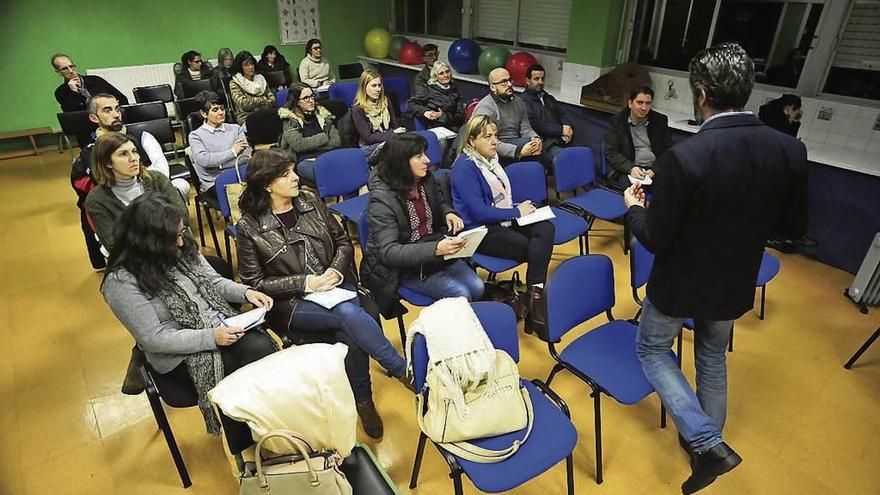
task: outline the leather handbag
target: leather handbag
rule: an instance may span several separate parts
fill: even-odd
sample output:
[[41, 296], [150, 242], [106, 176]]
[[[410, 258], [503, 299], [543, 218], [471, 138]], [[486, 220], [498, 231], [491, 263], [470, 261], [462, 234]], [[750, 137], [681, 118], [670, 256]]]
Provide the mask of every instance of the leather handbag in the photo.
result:
[[[240, 495], [352, 495], [352, 489], [346, 477], [337, 466], [337, 455], [335, 451], [315, 451], [304, 441], [291, 432], [284, 430], [273, 430], [261, 438], [256, 447], [255, 462], [247, 462], [240, 479]], [[293, 453], [268, 460], [263, 460], [263, 445], [265, 440], [274, 437], [284, 438], [293, 448]]]
[[[494, 381], [494, 391], [486, 392], [492, 389], [486, 378], [475, 387], [464, 392], [464, 402], [468, 409], [467, 415], [458, 410], [455, 402], [449, 399], [448, 385], [429, 369], [426, 378], [426, 391], [417, 395], [417, 415], [420, 428], [431, 440], [455, 455], [474, 462], [487, 463], [499, 462], [512, 456], [527, 439], [531, 431], [533, 423], [533, 410], [528, 391], [521, 385], [517, 365], [506, 352], [496, 349]], [[510, 433], [526, 429], [524, 437], [514, 441], [510, 447], [498, 450], [484, 449], [467, 441]]]
[[235, 160], [234, 166], [238, 180], [236, 183], [226, 184], [224, 193], [226, 195], [230, 209], [230, 219], [233, 225], [238, 223], [242, 216], [239, 204], [239, 200], [243, 193], [246, 186], [246, 184], [241, 175], [239, 165], [239, 161], [244, 154], [239, 154]]

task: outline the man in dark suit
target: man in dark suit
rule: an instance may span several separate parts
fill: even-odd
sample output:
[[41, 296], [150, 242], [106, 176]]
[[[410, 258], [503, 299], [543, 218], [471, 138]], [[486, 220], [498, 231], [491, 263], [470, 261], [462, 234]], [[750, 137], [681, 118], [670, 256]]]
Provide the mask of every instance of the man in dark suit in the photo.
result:
[[[689, 494], [709, 485], [718, 476], [736, 467], [743, 460], [721, 439], [727, 407], [726, 350], [733, 321], [753, 307], [755, 286], [765, 242], [773, 233], [801, 237], [806, 226], [806, 149], [798, 140], [763, 125], [752, 113], [742, 111], [753, 88], [754, 64], [743, 49], [736, 43], [722, 43], [699, 52], [689, 64], [690, 82], [696, 105], [706, 120], [697, 134], [669, 149], [655, 164], [657, 171], [650, 208], [645, 208], [644, 194], [637, 183], [624, 192], [631, 232], [656, 256], [648, 287], [638, 334], [638, 355], [644, 370], [677, 425], [682, 445], [691, 455], [692, 474], [682, 485], [682, 493]], [[669, 351], [687, 316], [695, 319], [695, 354], [697, 393], [693, 392]]]
[[82, 76], [78, 74], [77, 67], [67, 55], [58, 53], [52, 56], [51, 63], [56, 73], [65, 80], [53, 93], [63, 112], [86, 110], [87, 99], [94, 95], [105, 93], [115, 96], [121, 105], [128, 105], [128, 98], [100, 76], [88, 75]]
[[628, 175], [641, 179], [653, 178], [655, 174], [654, 163], [671, 145], [671, 140], [667, 117], [652, 109], [654, 90], [647, 86], [638, 86], [631, 91], [625, 108], [613, 117], [611, 123], [604, 136], [605, 155], [608, 163], [607, 178], [610, 185], [624, 189], [631, 185]]

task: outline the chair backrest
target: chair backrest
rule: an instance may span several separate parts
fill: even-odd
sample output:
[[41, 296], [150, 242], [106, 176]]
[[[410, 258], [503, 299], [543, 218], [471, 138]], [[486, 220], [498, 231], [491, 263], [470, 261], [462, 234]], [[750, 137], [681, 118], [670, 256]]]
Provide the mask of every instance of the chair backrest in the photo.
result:
[[269, 108], [256, 111], [248, 115], [246, 125], [248, 142], [252, 147], [265, 144], [274, 144], [278, 143], [282, 132], [282, 123], [276, 108]]
[[520, 203], [528, 200], [537, 206], [543, 205], [547, 200], [547, 193], [546, 178], [543, 167], [539, 162], [529, 161], [524, 161], [511, 164], [505, 169], [511, 184], [512, 200], [516, 203]]
[[405, 113], [407, 106], [407, 102], [410, 96], [410, 82], [406, 77], [398, 76], [391, 76], [382, 79], [386, 92], [396, 95], [398, 102], [398, 108], [400, 113]]
[[[519, 346], [515, 314], [509, 306], [499, 302], [488, 301], [470, 303], [473, 309], [490, 340], [495, 348], [506, 351], [515, 362], [519, 362]], [[417, 334], [413, 340], [412, 353], [412, 361], [416, 390], [421, 390], [425, 383], [428, 361], [427, 347], [423, 336]]]
[[329, 111], [334, 115], [335, 121], [337, 123], [349, 112], [349, 108], [343, 100], [329, 98], [321, 101], [319, 104]]
[[191, 147], [184, 148], [184, 162], [189, 172], [190, 180], [194, 187], [197, 198], [201, 193], [201, 185], [200, 179], [196, 170], [195, 169], [191, 153]]
[[353, 82], [339, 82], [332, 84], [329, 88], [329, 94], [330, 98], [343, 100], [347, 107], [352, 107], [358, 87], [358, 82], [351, 81]]
[[474, 98], [467, 104], [466, 108], [466, 112], [465, 114], [467, 119], [470, 119], [473, 114], [474, 111], [480, 100], [481, 99], [475, 98]]
[[215, 183], [218, 202], [222, 216], [226, 219], [229, 219], [231, 215], [231, 208], [225, 190], [226, 185], [238, 183], [238, 174], [241, 176], [242, 181], [246, 180], [247, 174], [247, 162], [243, 158], [238, 165], [238, 173], [236, 171], [234, 167], [228, 169], [221, 172], [215, 179]]
[[451, 177], [452, 169], [443, 169], [442, 168], [431, 172], [441, 192], [449, 204], [452, 204], [451, 187]]
[[425, 130], [420, 131], [415, 131], [413, 132], [425, 138], [427, 142], [426, 154], [430, 161], [430, 165], [435, 166], [439, 165], [442, 160], [442, 153], [439, 140], [433, 132]]
[[178, 118], [183, 119], [191, 113], [201, 111], [201, 104], [194, 96], [189, 98], [184, 98], [176, 100], [175, 103], [177, 115]]
[[184, 98], [192, 98], [202, 91], [214, 91], [213, 82], [212, 78], [204, 78], [206, 79], [194, 80], [182, 80], [181, 83], [182, 93]]
[[362, 214], [358, 220], [357, 224], [358, 240], [363, 254], [366, 250], [367, 242], [369, 233], [368, 220], [368, 215], [366, 209]]
[[171, 86], [167, 84], [162, 84], [160, 85], [156, 85], [140, 87], [134, 87], [133, 92], [136, 102], [141, 103], [156, 101], [167, 103], [174, 101], [174, 95]]
[[420, 116], [414, 115], [413, 117], [414, 127], [415, 131], [423, 131], [427, 130], [427, 129]]
[[[615, 303], [613, 268], [611, 259], [604, 255], [586, 255], [572, 258], [559, 265], [554, 274], [545, 287], [546, 319], [548, 341], [557, 342], [571, 329], [601, 313], [611, 309]], [[577, 297], [571, 296], [577, 293]]]
[[276, 108], [280, 108], [284, 107], [287, 102], [288, 97], [289, 93], [289, 88], [285, 87], [277, 92], [275, 96], [276, 96]]
[[648, 249], [633, 236], [630, 243], [630, 259], [631, 287], [634, 289], [639, 289], [647, 283], [651, 272], [654, 260], [654, 254], [647, 250]]
[[368, 183], [370, 170], [365, 154], [358, 148], [342, 148], [325, 152], [318, 156], [314, 168], [319, 195], [322, 199], [330, 197], [342, 196], [356, 191]]
[[159, 119], [168, 118], [168, 113], [165, 104], [161, 102], [155, 101], [153, 102], [139, 103], [128, 105], [124, 105], [120, 107], [122, 114], [124, 123], [129, 124]]
[[200, 112], [192, 112], [187, 115], [186, 119], [186, 123], [189, 133], [200, 127], [204, 123], [204, 119]]
[[57, 113], [57, 118], [62, 131], [66, 135], [89, 135], [97, 129], [97, 124], [89, 120], [89, 114], [88, 110], [76, 111]]
[[273, 71], [262, 74], [266, 80], [268, 87], [272, 88], [276, 88], [282, 86], [287, 86], [286, 79], [283, 71]]
[[126, 130], [132, 134], [138, 136], [145, 131], [150, 133], [161, 144], [172, 144], [176, 142], [176, 137], [174, 133], [170, 118], [164, 118], [149, 121], [133, 123], [126, 126]]
[[355, 79], [359, 78], [363, 71], [363, 66], [359, 63], [353, 63], [349, 64], [342, 64], [338, 65], [338, 71], [339, 79]]
[[596, 178], [594, 162], [592, 150], [588, 147], [577, 146], [564, 148], [554, 159], [554, 172], [556, 179], [556, 189], [560, 192], [570, 191], [580, 187], [585, 187], [594, 183]]

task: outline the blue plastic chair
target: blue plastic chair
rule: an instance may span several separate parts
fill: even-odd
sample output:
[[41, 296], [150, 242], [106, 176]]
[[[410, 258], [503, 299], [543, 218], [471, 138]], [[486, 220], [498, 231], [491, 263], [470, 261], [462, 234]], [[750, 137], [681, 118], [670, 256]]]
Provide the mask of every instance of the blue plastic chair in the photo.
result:
[[287, 102], [288, 97], [289, 93], [289, 89], [286, 87], [277, 92], [275, 95], [276, 97], [276, 108], [280, 108], [284, 107]]
[[408, 100], [410, 96], [410, 82], [406, 77], [396, 76], [392, 76], [381, 79], [386, 93], [393, 93], [397, 97], [398, 105], [399, 115], [406, 114], [408, 110]]
[[430, 165], [435, 167], [440, 165], [442, 161], [442, 152], [439, 140], [433, 132], [425, 130], [418, 130], [413, 132], [425, 138], [428, 144], [426, 154], [430, 161]]
[[[468, 461], [451, 454], [435, 444], [448, 464], [456, 495], [463, 495], [462, 474], [466, 475], [480, 491], [492, 493], [507, 492], [538, 476], [565, 459], [567, 476], [567, 494], [574, 495], [573, 452], [577, 442], [577, 432], [570, 419], [570, 413], [564, 401], [541, 380], [520, 380], [528, 391], [534, 410], [534, 420], [532, 434], [513, 456], [501, 462], [489, 464]], [[478, 302], [471, 305], [495, 348], [504, 350], [518, 363], [519, 353], [516, 320], [512, 308], [497, 302]], [[424, 388], [428, 363], [427, 348], [423, 336], [416, 334], [411, 352], [416, 389], [429, 394]], [[507, 448], [514, 440], [523, 438], [524, 430], [503, 435], [472, 441], [478, 446], [494, 449]], [[416, 488], [427, 436], [420, 433], [409, 489]]]
[[415, 131], [426, 131], [427, 129], [425, 125], [419, 117], [420, 116], [413, 116], [414, 127]]
[[344, 81], [342, 82], [336, 82], [329, 87], [329, 98], [343, 100], [349, 108], [353, 105], [358, 86], [358, 81]]
[[[590, 386], [594, 403], [594, 414], [596, 446], [596, 483], [601, 484], [603, 480], [601, 426], [601, 395], [605, 393], [624, 405], [635, 404], [655, 391], [643, 371], [636, 352], [637, 326], [631, 322], [614, 319], [611, 310], [615, 303], [613, 269], [611, 259], [603, 255], [587, 255], [572, 258], [562, 263], [547, 284], [545, 290], [547, 340], [550, 354], [557, 361], [546, 380], [548, 386], [559, 371], [567, 370]], [[566, 333], [602, 312], [606, 313], [609, 321], [575, 338], [560, 354], [555, 347]], [[665, 426], [665, 412], [661, 407], [661, 427]]]
[[[398, 296], [412, 306], [421, 307], [426, 307], [437, 301], [431, 297], [402, 286], [398, 288]], [[369, 233], [368, 222], [368, 216], [366, 210], [358, 220], [357, 227], [360, 247], [362, 251], [362, 256], [366, 252]], [[406, 334], [403, 319], [403, 314], [397, 316], [397, 321], [399, 329], [401, 341], [401, 348], [405, 348], [406, 338]]]
[[[579, 213], [585, 216], [591, 229], [596, 218], [610, 221], [625, 216], [626, 208], [621, 194], [597, 186], [593, 155], [591, 148], [577, 146], [566, 148], [559, 153], [554, 160], [554, 172], [556, 179], [557, 198], [561, 192], [576, 191], [580, 187], [586, 191], [562, 202], [562, 207]], [[628, 227], [624, 222], [624, 253], [628, 253]], [[589, 252], [588, 242], [585, 250]]]
[[[355, 194], [362, 186], [366, 185], [369, 179], [369, 165], [363, 152], [358, 148], [340, 148], [323, 153], [317, 157], [315, 164], [315, 172], [317, 188], [321, 200], [332, 197], [339, 199], [344, 196]], [[369, 192], [339, 201], [329, 206], [330, 210], [340, 215], [345, 219], [356, 224], [365, 210], [369, 199]]]
[[[529, 161], [510, 164], [505, 170], [511, 183], [513, 201], [519, 203], [528, 200], [538, 207], [545, 205], [547, 201], [547, 191], [546, 178], [542, 164], [537, 162]], [[550, 207], [556, 217], [551, 220], [555, 228], [554, 245], [564, 244], [578, 237], [579, 252], [582, 256], [586, 252], [584, 247], [589, 226], [587, 222], [580, 216], [560, 208]]]
[[765, 314], [765, 307], [766, 285], [769, 282], [780, 272], [780, 263], [778, 259], [767, 251], [765, 250], [763, 254], [756, 285], [761, 289], [761, 301], [760, 306], [759, 319], [763, 321]]
[[235, 167], [222, 171], [215, 179], [215, 188], [220, 211], [225, 221], [224, 238], [227, 257], [226, 261], [232, 265], [231, 250], [231, 239], [236, 238], [236, 228], [231, 219], [231, 208], [225, 190], [227, 185], [238, 183], [238, 175], [240, 173], [242, 181], [246, 180], [247, 175], [247, 162], [238, 164], [238, 173], [237, 175]]

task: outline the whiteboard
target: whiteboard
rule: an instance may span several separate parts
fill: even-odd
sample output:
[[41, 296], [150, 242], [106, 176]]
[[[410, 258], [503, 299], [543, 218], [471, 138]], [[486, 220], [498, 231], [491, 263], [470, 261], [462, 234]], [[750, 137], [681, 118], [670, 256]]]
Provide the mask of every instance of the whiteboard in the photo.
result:
[[283, 45], [302, 44], [313, 38], [320, 39], [320, 24], [318, 4], [319, 0], [277, 0], [279, 23], [280, 38]]

